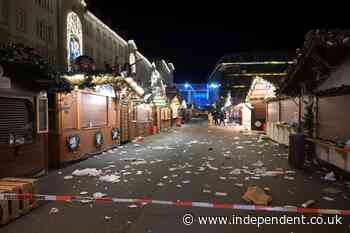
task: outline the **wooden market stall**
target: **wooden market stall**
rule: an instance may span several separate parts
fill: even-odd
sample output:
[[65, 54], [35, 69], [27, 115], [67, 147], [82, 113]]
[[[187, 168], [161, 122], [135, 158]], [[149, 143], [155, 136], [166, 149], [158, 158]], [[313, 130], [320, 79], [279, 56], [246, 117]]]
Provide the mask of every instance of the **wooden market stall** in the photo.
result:
[[138, 103], [133, 106], [133, 116], [132, 123], [133, 127], [132, 132], [132, 138], [149, 136], [153, 134], [153, 128], [152, 111], [152, 107], [150, 104], [142, 103]]
[[152, 101], [153, 107], [152, 109], [153, 113], [153, 123], [155, 127], [156, 125], [157, 131], [158, 132], [171, 128], [171, 110], [166, 97], [165, 95], [158, 95], [153, 97]]
[[289, 70], [289, 76], [281, 90], [282, 94], [301, 98], [299, 106], [304, 112], [299, 115], [299, 128], [307, 136], [307, 140], [315, 145], [315, 153], [317, 158], [343, 170], [350, 172], [350, 127], [349, 120], [350, 108], [348, 108], [350, 97], [350, 84], [349, 80], [350, 70], [350, 31], [344, 31], [338, 30], [326, 31], [314, 30], [307, 33], [303, 47], [298, 52], [297, 61]]
[[176, 123], [177, 119], [179, 119], [180, 115], [181, 100], [179, 96], [177, 95], [173, 95], [175, 96], [168, 96], [169, 101], [170, 105], [171, 113], [171, 126], [174, 126]]
[[[289, 136], [294, 133], [296, 133], [298, 129], [299, 119], [299, 115], [303, 114], [303, 109], [299, 108], [300, 102], [299, 98], [283, 97], [275, 97], [266, 99], [266, 134], [273, 140], [281, 144], [289, 146]], [[302, 111], [300, 114], [299, 111]]]
[[51, 166], [57, 167], [73, 161], [79, 160], [85, 157], [114, 147], [119, 144], [130, 140], [130, 131], [132, 115], [130, 110], [133, 102], [129, 100], [138, 90], [136, 85], [131, 78], [116, 77], [110, 74], [106, 74], [93, 76], [87, 76], [83, 74], [65, 75], [65, 77], [75, 86], [90, 82], [95, 85], [86, 85], [87, 87], [81, 89], [77, 88], [73, 91], [69, 93], [58, 93], [55, 97], [55, 114], [54, 118], [56, 123], [54, 128], [50, 133], [50, 158]]
[[275, 96], [275, 88], [273, 84], [262, 78], [256, 77], [253, 81], [246, 97], [246, 103], [249, 103], [249, 106], [243, 107], [242, 117], [243, 117], [242, 121], [245, 128], [253, 130], [263, 130], [266, 123], [266, 106], [265, 99], [271, 97]]
[[50, 69], [47, 64], [41, 57], [37, 55], [33, 49], [16, 44], [1, 47], [0, 52], [0, 156], [0, 177], [11, 176], [25, 176], [48, 170], [48, 113], [47, 84], [42, 85], [51, 79]]

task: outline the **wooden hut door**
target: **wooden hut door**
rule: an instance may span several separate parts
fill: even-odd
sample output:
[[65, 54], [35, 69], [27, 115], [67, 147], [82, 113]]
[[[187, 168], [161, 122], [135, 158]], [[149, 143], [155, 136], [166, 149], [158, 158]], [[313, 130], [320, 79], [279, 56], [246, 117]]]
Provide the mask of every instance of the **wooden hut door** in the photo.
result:
[[129, 139], [129, 122], [128, 105], [122, 104], [121, 107], [121, 142], [124, 143], [128, 141]]

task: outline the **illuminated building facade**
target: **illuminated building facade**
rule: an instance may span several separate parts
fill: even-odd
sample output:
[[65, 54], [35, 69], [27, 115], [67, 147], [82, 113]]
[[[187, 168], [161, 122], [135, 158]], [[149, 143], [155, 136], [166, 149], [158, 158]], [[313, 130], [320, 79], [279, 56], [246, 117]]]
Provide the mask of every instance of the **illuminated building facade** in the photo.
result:
[[176, 84], [176, 86], [180, 93], [182, 98], [185, 99], [187, 104], [193, 104], [197, 107], [201, 108], [210, 106], [211, 105], [216, 102], [219, 98], [219, 84], [212, 83], [210, 84], [196, 84], [187, 83], [183, 84]]

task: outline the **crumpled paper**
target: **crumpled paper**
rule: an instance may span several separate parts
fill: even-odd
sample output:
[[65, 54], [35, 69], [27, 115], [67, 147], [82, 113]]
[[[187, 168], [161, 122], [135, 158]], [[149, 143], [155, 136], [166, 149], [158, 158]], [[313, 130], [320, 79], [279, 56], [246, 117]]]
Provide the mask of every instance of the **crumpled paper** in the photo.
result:
[[257, 186], [251, 186], [250, 188], [249, 186], [246, 192], [242, 197], [244, 200], [250, 203], [253, 202], [254, 204], [261, 205], [268, 205], [268, 203], [272, 201], [272, 197], [271, 196], [266, 194], [264, 190]]

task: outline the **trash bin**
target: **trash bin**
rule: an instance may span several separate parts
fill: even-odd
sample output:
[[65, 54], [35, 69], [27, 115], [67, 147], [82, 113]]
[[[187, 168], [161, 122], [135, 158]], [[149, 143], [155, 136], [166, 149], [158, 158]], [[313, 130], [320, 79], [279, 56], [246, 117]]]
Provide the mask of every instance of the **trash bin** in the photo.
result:
[[177, 127], [181, 127], [182, 121], [182, 117], [177, 117], [176, 120], [176, 125]]
[[288, 158], [289, 164], [296, 168], [302, 168], [305, 160], [305, 135], [303, 134], [291, 134], [289, 138], [290, 139], [289, 148], [289, 153]]

